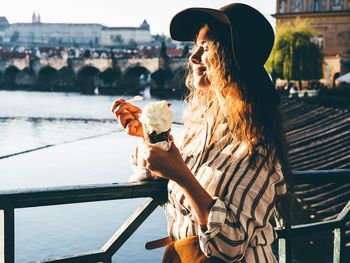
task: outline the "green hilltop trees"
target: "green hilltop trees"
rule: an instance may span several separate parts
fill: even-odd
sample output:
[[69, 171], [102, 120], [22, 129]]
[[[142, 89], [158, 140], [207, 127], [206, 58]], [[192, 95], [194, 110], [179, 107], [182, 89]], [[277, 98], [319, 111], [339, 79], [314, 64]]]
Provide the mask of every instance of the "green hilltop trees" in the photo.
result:
[[301, 20], [297, 18], [294, 22], [284, 23], [278, 26], [275, 43], [271, 54], [265, 66], [269, 72], [273, 73], [274, 78], [280, 78], [289, 81], [293, 80], [298, 82], [300, 89], [302, 86], [302, 80], [319, 80], [322, 76], [323, 55], [318, 44], [315, 40], [314, 33], [309, 23], [305, 20]]

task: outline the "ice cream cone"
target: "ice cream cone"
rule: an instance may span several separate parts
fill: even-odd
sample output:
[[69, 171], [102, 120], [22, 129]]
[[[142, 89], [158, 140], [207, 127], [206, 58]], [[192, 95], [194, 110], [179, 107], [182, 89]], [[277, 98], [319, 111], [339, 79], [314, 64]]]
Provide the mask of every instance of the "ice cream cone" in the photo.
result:
[[157, 146], [164, 150], [168, 151], [170, 148], [171, 144], [170, 137], [170, 133], [171, 129], [170, 129], [167, 131], [159, 133], [156, 133], [154, 130], [152, 133], [148, 133], [146, 127], [145, 129], [145, 125], [143, 125], [144, 133], [144, 140], [149, 143]]
[[168, 103], [164, 101], [161, 102], [153, 103], [147, 106], [144, 110], [140, 118], [143, 128], [145, 141], [149, 143], [154, 144], [159, 147], [167, 151], [169, 150], [171, 146], [170, 135], [171, 127], [173, 116], [173, 114]]

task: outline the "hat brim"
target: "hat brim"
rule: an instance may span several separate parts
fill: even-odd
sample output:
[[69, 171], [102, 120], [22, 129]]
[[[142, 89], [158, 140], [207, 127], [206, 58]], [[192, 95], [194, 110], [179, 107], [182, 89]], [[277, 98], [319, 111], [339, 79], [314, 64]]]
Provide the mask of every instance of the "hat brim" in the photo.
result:
[[182, 11], [175, 15], [171, 21], [170, 26], [170, 34], [172, 39], [180, 41], [193, 41], [201, 26], [210, 21], [212, 21], [228, 25], [230, 25], [229, 19], [226, 14], [219, 10], [207, 8], [189, 8]]

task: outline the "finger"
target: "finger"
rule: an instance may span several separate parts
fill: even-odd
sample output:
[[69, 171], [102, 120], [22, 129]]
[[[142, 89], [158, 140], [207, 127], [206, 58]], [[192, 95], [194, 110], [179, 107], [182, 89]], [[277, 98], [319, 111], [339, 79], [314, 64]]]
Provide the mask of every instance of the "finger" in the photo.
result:
[[139, 111], [141, 112], [131, 112], [131, 113], [135, 119], [139, 120], [140, 116], [142, 112], [142, 110]]
[[118, 104], [115, 108], [113, 112], [113, 113], [118, 120], [119, 116], [119, 115], [125, 111], [126, 107], [125, 104], [128, 102], [122, 102]]
[[143, 148], [147, 150], [148, 156], [154, 157], [155, 156], [159, 156], [160, 153], [164, 151], [165, 153], [166, 151], [157, 146], [156, 145], [146, 141], [144, 141], [143, 144]]
[[180, 151], [174, 142], [172, 140], [171, 145], [171, 146], [169, 150], [171, 152], [175, 152], [179, 154], [181, 154]]
[[150, 156], [153, 157], [157, 156], [156, 158], [160, 157], [162, 153], [166, 153], [168, 152], [154, 144], [150, 143], [145, 141], [144, 144], [147, 144], [147, 149], [148, 151]]
[[126, 99], [120, 98], [116, 100], [115, 100], [112, 105], [111, 107], [111, 111], [114, 112], [115, 108], [122, 103], [126, 101], [124, 100]]
[[138, 114], [142, 113], [142, 110], [139, 108], [127, 102], [124, 102], [120, 104], [114, 109], [114, 113], [116, 117], [117, 116], [124, 111], [128, 111], [129, 112], [132, 114]]
[[118, 120], [122, 127], [125, 129], [130, 122], [130, 121], [134, 120], [134, 119], [133, 115], [127, 112], [125, 112], [121, 113], [118, 117]]
[[169, 135], [169, 139], [171, 143], [172, 142], [173, 144], [174, 140], [174, 137], [171, 135]]
[[142, 147], [145, 152], [148, 156], [153, 155], [159, 148], [156, 146], [155, 146], [152, 144], [146, 141], [145, 141], [142, 143]]
[[138, 136], [138, 130], [137, 128], [139, 127], [139, 123], [138, 121], [133, 119], [131, 121], [129, 118], [129, 122], [126, 123], [125, 131], [130, 135]]

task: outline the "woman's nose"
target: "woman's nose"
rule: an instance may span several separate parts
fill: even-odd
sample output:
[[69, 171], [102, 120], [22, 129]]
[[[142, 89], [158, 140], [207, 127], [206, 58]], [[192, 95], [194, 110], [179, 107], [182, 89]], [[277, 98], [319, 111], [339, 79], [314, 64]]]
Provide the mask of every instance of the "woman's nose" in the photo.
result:
[[199, 64], [201, 61], [201, 55], [199, 51], [199, 49], [196, 49], [191, 55], [189, 58], [189, 61], [193, 64]]

